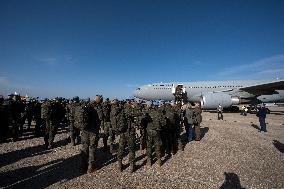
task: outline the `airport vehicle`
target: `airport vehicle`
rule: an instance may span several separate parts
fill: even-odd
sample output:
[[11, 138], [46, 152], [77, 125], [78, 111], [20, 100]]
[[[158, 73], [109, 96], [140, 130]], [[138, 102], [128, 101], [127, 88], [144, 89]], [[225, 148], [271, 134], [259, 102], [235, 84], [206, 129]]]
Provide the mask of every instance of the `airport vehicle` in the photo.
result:
[[245, 81], [237, 80], [232, 81], [209, 81], [187, 82], [179, 82], [157, 83], [150, 84], [144, 85], [138, 88], [133, 92], [133, 96], [140, 99], [147, 100], [157, 100], [162, 99], [166, 101], [170, 101], [175, 99], [174, 93], [177, 87], [181, 88], [186, 95], [188, 102], [200, 102], [204, 110], [205, 109], [216, 109], [220, 103], [224, 108], [228, 108], [234, 105], [243, 104], [255, 104], [259, 102], [267, 103], [270, 102], [276, 103], [277, 102], [284, 102], [284, 80], [249, 80]]

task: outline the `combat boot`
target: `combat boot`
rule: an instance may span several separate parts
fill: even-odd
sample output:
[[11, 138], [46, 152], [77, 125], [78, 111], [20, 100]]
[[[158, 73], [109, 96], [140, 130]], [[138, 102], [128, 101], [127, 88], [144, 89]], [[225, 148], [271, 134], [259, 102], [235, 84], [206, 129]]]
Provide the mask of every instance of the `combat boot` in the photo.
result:
[[161, 169], [161, 160], [162, 159], [158, 158], [157, 163], [157, 169], [159, 173]]
[[140, 151], [143, 152], [143, 146], [144, 145], [140, 144]]
[[110, 144], [109, 149], [111, 154], [114, 154], [114, 151], [113, 144]]
[[184, 149], [182, 144], [181, 141], [178, 145], [178, 150], [183, 151], [184, 151]]
[[118, 171], [121, 172], [122, 172], [122, 160], [118, 160]]
[[79, 144], [79, 140], [80, 139], [76, 138], [75, 138], [74, 142], [75, 140], [75, 145]]
[[49, 144], [47, 148], [48, 150], [49, 148], [49, 150], [53, 148], [53, 144]]
[[71, 140], [71, 145], [74, 146], [75, 146], [75, 142], [74, 138], [69, 139]]
[[107, 140], [106, 141], [105, 137], [103, 137], [103, 151], [106, 152], [108, 151]]
[[94, 165], [90, 164], [88, 166], [87, 173], [89, 174], [94, 172], [95, 170], [96, 172], [96, 169]]
[[151, 168], [151, 163], [152, 165], [151, 158], [147, 158], [147, 167], [150, 168]]
[[130, 167], [129, 172], [132, 173], [135, 171], [135, 163], [130, 163]]
[[200, 137], [199, 136], [195, 138], [195, 141], [200, 141]]

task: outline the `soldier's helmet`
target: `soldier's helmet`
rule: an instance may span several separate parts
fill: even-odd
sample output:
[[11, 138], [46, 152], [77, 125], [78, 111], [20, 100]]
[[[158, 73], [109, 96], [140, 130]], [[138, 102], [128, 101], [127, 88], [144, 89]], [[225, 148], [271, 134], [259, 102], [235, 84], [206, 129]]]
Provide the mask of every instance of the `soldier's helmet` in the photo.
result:
[[112, 102], [112, 104], [117, 104], [118, 102], [118, 100], [117, 99], [113, 99]]

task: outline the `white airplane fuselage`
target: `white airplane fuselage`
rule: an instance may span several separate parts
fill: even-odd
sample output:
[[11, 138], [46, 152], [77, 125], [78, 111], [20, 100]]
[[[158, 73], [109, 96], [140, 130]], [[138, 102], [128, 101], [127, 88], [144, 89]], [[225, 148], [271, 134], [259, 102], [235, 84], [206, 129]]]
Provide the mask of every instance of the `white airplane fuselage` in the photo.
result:
[[178, 85], [182, 85], [185, 90], [187, 94], [188, 100], [194, 102], [201, 101], [203, 96], [214, 93], [230, 95], [232, 97], [236, 97], [240, 99], [251, 99], [256, 98], [266, 103], [269, 102], [284, 102], [284, 90], [275, 90], [279, 94], [267, 95], [262, 95], [257, 97], [254, 95], [247, 92], [241, 90], [241, 88], [257, 85], [264, 83], [271, 82], [267, 80], [250, 80], [248, 81], [211, 81], [189, 82], [180, 82], [158, 83], [144, 85], [135, 90], [133, 94], [135, 97], [146, 100], [157, 100], [162, 99], [166, 101], [170, 101], [175, 98], [172, 92], [173, 87]]

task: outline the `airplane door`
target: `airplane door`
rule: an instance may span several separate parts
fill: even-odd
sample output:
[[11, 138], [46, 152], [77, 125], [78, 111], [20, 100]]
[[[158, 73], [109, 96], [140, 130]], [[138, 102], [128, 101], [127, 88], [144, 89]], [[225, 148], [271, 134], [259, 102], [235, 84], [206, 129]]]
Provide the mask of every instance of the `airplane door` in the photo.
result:
[[173, 85], [172, 90], [172, 92], [175, 97], [175, 101], [180, 104], [186, 103], [187, 101], [187, 94], [185, 89], [183, 85], [184, 84], [177, 84], [179, 85], [174, 86], [176, 85]]
[[178, 93], [182, 93], [183, 92], [184, 94], [185, 90], [185, 87], [184, 89], [183, 84], [179, 84], [177, 85], [173, 84], [172, 87], [172, 94]]

